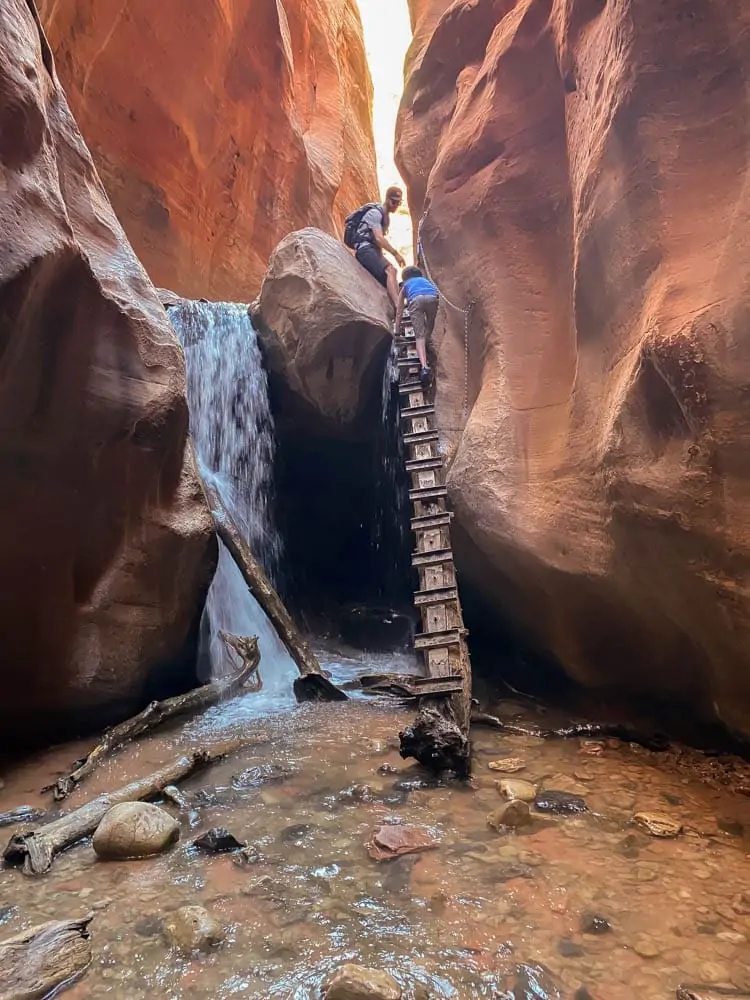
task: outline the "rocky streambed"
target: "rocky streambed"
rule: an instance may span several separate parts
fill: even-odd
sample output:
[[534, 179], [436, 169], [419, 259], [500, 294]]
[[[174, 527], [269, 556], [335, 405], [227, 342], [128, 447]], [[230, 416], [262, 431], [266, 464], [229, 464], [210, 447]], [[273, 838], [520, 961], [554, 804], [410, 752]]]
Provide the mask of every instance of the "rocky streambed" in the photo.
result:
[[[677, 996], [713, 997], [750, 991], [750, 863], [746, 830], [750, 830], [750, 767], [734, 757], [711, 758], [675, 747], [659, 752], [616, 740], [545, 740], [475, 729], [472, 786], [439, 782], [398, 758], [396, 733], [410, 717], [390, 704], [356, 699], [344, 705], [307, 706], [259, 719], [250, 694], [209, 711], [167, 734], [155, 734], [106, 762], [65, 804], [66, 809], [148, 773], [190, 746], [219, 744], [242, 733], [257, 743], [184, 782], [178, 796], [157, 803], [179, 824], [179, 839], [164, 831], [164, 853], [139, 860], [101, 860], [88, 840], [58, 856], [47, 876], [32, 879], [17, 869], [0, 869], [0, 943], [40, 923], [93, 917], [87, 927], [93, 961], [83, 976], [64, 993], [69, 1000], [112, 996], [143, 1000], [155, 994], [176, 998], [318, 998], [322, 984], [338, 976], [337, 996], [386, 996], [402, 989], [404, 998], [575, 998], [579, 1000], [657, 1000]], [[39, 793], [86, 748], [65, 745], [2, 773], [0, 812], [21, 805], [50, 809], [49, 797]], [[348, 993], [346, 965], [363, 966], [394, 978], [365, 977], [366, 994]], [[499, 706], [504, 718], [533, 725], [539, 721], [534, 706], [518, 702]], [[224, 828], [237, 842], [218, 840], [209, 831]], [[3, 829], [5, 840], [24, 822]]]

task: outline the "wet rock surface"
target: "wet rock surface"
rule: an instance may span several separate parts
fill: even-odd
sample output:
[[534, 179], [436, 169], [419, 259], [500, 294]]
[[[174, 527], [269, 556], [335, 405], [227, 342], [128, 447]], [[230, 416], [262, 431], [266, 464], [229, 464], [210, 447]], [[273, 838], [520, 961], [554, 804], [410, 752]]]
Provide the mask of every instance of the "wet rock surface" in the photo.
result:
[[187, 906], [179, 909], [165, 918], [163, 922], [163, 932], [168, 944], [184, 952], [205, 951], [221, 943], [225, 937], [225, 931], [221, 924], [205, 908], [198, 906]]
[[228, 853], [244, 849], [247, 845], [239, 840], [224, 827], [210, 829], [193, 841], [193, 846], [203, 851], [210, 853]]
[[401, 1000], [402, 991], [397, 981], [387, 973], [350, 964], [343, 967], [328, 981], [323, 990], [324, 1000]]
[[146, 803], [136, 802], [116, 805], [106, 813], [93, 835], [93, 848], [99, 858], [106, 860], [122, 860], [147, 857], [164, 851], [177, 841], [180, 835], [180, 824], [163, 809]]
[[[96, 864], [86, 842], [63, 853], [43, 880], [28, 879], [20, 871], [0, 869], [3, 937], [89, 907], [97, 913], [92, 929], [92, 963], [70, 1000], [151, 999], [157, 990], [179, 1000], [213, 1000], [242, 991], [249, 1000], [265, 1000], [294, 991], [297, 1000], [321, 1000], [322, 987], [346, 962], [394, 975], [407, 1000], [426, 993], [433, 1000], [453, 995], [483, 1000], [559, 994], [567, 1000], [665, 1000], [681, 985], [701, 984], [711, 1000], [725, 988], [741, 995], [750, 987], [750, 903], [745, 897], [750, 871], [738, 838], [718, 828], [718, 817], [750, 826], [750, 798], [727, 791], [750, 780], [750, 766], [732, 758], [705, 757], [675, 748], [664, 754], [612, 740], [595, 756], [582, 755], [580, 741], [548, 741], [476, 730], [477, 753], [487, 761], [517, 756], [525, 762], [524, 779], [542, 790], [585, 786], [588, 811], [566, 816], [537, 813], [529, 826], [488, 828], [487, 814], [505, 804], [495, 784], [506, 777], [478, 764], [470, 787], [457, 782], [420, 786], [389, 803], [395, 776], [377, 772], [384, 763], [400, 769], [396, 780], [418, 780], [418, 769], [404, 768], [393, 738], [406, 716], [387, 705], [354, 702], [343, 706], [308, 706], [268, 721], [268, 761], [260, 761], [257, 746], [180, 785], [191, 804], [207, 788], [200, 831], [224, 827], [250, 846], [226, 857], [193, 849], [194, 833], [163, 853], [138, 862]], [[216, 708], [209, 719], [190, 721], [179, 745], [160, 735], [124, 750], [90, 779], [89, 795], [149, 772], [168, 756], [248, 727], [242, 700]], [[4, 776], [0, 811], [20, 802], [38, 803], [28, 790], [43, 787], [85, 749], [67, 746]], [[187, 952], [166, 942], [164, 923], [185, 906], [202, 906], [227, 932], [222, 946]], [[438, 848], [375, 860], [367, 853], [374, 830], [415, 827], [439, 843]], [[631, 824], [635, 812], [676, 814], [686, 832], [677, 838], [654, 837]], [[290, 774], [283, 780], [233, 786], [233, 777], [269, 762]], [[608, 804], [623, 789], [637, 799], [627, 811]], [[524, 718], [531, 726], [540, 716], [530, 708]]]
[[588, 811], [585, 799], [569, 792], [554, 790], [545, 790], [537, 795], [534, 801], [535, 809], [541, 812], [556, 815], [575, 815]]

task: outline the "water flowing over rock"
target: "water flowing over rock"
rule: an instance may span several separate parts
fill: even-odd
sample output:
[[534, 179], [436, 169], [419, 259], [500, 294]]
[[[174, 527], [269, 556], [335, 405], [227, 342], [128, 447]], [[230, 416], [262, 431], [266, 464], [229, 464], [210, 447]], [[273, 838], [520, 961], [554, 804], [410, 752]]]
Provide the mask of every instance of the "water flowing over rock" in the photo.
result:
[[[258, 342], [246, 305], [233, 303], [207, 303], [182, 300], [162, 294], [185, 353], [190, 424], [202, 476], [216, 487], [270, 579], [278, 578], [282, 548], [273, 510], [275, 436], [268, 392], [268, 382]], [[246, 700], [258, 712], [293, 702], [292, 683], [298, 670], [248, 588], [227, 549], [220, 543], [219, 564], [207, 600], [203, 619], [199, 673], [203, 681], [236, 670], [236, 663], [219, 634], [220, 630], [239, 635], [258, 635], [261, 651], [260, 675], [263, 681], [262, 693]]]
[[225, 0], [221, 3], [171, 4], [132, 0], [41, 0], [40, 7], [69, 99], [117, 213], [135, 249], [154, 281], [187, 296], [220, 299], [249, 298], [256, 294], [270, 253], [282, 235], [311, 223], [330, 232], [341, 231], [345, 215], [378, 194], [371, 117], [372, 89], [356, 0]]
[[125, 714], [151, 695], [190, 685], [200, 611], [216, 557], [211, 522], [186, 444], [188, 422], [181, 352], [153, 288], [118, 224], [59, 85], [51, 52], [27, 0], [9, 0], [0, 7], [0, 149], [3, 181], [0, 193], [0, 398], [2, 499], [0, 632], [3, 642], [0, 730], [4, 739], [43, 732], [47, 740], [76, 725], [104, 725]]
[[468, 412], [464, 418], [464, 317], [446, 307], [438, 324], [440, 420], [453, 456], [449, 484], [457, 515], [456, 550], [463, 581], [527, 644], [553, 654], [574, 679], [590, 685], [625, 688], [688, 704], [695, 714], [750, 732], [750, 674], [745, 667], [750, 624], [750, 518], [744, 469], [750, 427], [745, 399], [750, 370], [746, 298], [750, 279], [747, 78], [750, 68], [750, 7], [723, 0], [686, 4], [679, 0], [460, 2], [409, 0], [415, 29], [399, 126], [398, 156], [415, 219], [426, 213], [422, 232], [427, 261], [442, 290], [460, 307], [476, 300], [469, 338]]

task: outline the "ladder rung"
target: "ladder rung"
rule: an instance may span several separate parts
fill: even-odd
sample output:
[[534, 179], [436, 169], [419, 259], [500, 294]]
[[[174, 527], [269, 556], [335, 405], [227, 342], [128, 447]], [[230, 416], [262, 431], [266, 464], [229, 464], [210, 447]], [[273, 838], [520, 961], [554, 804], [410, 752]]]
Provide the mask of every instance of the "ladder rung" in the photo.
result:
[[443, 461], [442, 457], [430, 458], [405, 461], [405, 468], [407, 472], [412, 472], [436, 470], [443, 468]]
[[412, 501], [420, 501], [447, 498], [448, 491], [446, 486], [432, 486], [414, 489], [409, 491], [409, 499]]
[[423, 633], [415, 635], [414, 640], [414, 646], [416, 650], [459, 645], [462, 637], [462, 630], [456, 629], [433, 633]]
[[453, 518], [453, 513], [449, 511], [438, 514], [434, 514], [420, 515], [412, 518], [410, 523], [413, 531], [426, 530], [445, 526], [449, 526]]
[[444, 549], [427, 552], [412, 553], [412, 566], [417, 567], [445, 564], [453, 561], [453, 554], [451, 549]]
[[403, 442], [408, 445], [413, 444], [427, 443], [439, 440], [439, 435], [437, 430], [430, 430], [418, 432], [408, 433], [403, 435]]
[[406, 359], [402, 358], [398, 358], [398, 364], [399, 368], [410, 367], [419, 367], [421, 370], [421, 364], [418, 358], [410, 358]]
[[421, 379], [416, 379], [412, 380], [408, 380], [399, 383], [399, 394], [407, 394], [416, 391], [424, 390], [425, 388]]
[[456, 587], [451, 588], [440, 588], [433, 591], [415, 591], [414, 602], [415, 607], [421, 607], [458, 601], [458, 591]]
[[423, 405], [411, 407], [406, 407], [400, 410], [400, 414], [402, 419], [416, 418], [422, 416], [429, 416], [435, 414], [435, 408], [433, 404], [423, 404]]
[[412, 336], [405, 335], [403, 336], [398, 336], [394, 337], [394, 341], [397, 347], [411, 345], [415, 345], [415, 338]]

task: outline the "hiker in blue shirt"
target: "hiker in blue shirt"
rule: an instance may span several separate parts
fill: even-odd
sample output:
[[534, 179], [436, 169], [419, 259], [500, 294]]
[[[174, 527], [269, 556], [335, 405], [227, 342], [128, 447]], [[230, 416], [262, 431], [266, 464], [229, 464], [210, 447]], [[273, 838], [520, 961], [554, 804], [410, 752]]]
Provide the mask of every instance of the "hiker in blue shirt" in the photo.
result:
[[416, 342], [416, 349], [422, 368], [422, 379], [428, 379], [430, 375], [426, 354], [426, 341], [433, 333], [439, 302], [439, 292], [435, 285], [426, 279], [419, 267], [409, 266], [402, 273], [402, 286], [398, 301], [395, 330], [399, 331], [404, 308], [407, 308], [412, 321]]

